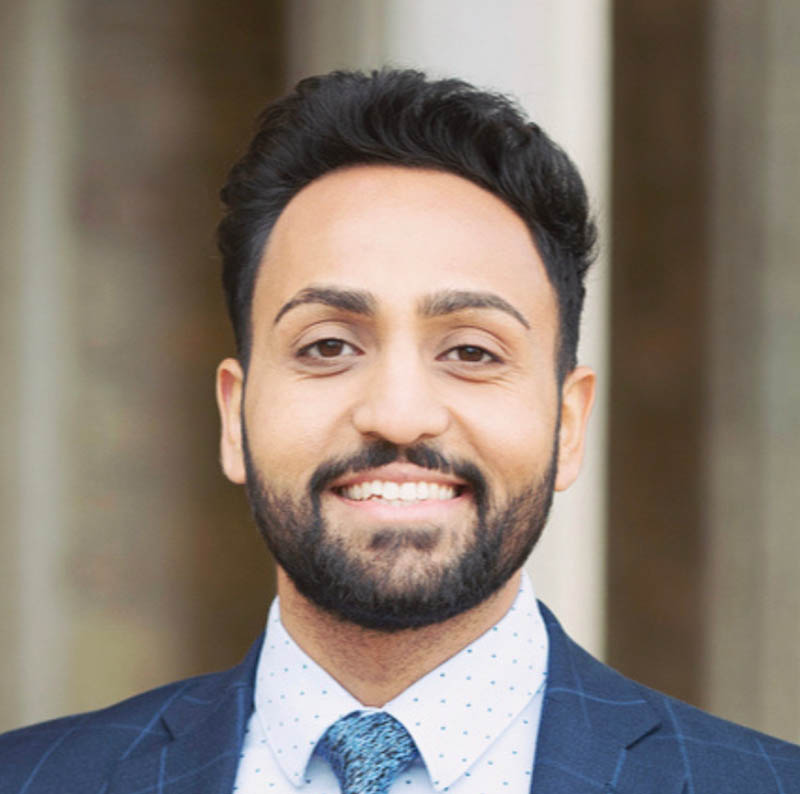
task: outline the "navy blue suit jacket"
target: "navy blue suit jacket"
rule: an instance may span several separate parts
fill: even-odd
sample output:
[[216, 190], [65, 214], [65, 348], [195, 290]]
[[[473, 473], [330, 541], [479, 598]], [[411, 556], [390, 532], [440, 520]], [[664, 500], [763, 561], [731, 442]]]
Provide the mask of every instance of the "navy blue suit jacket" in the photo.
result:
[[[800, 794], [800, 747], [728, 723], [631, 681], [597, 661], [568, 638], [550, 611], [542, 607], [550, 639], [549, 672], [535, 761], [532, 792], [542, 794]], [[243, 662], [230, 671], [198, 677], [154, 690], [101, 711], [59, 719], [0, 736], [0, 794], [231, 794], [245, 727], [252, 710], [254, 673], [261, 642], [255, 644]]]

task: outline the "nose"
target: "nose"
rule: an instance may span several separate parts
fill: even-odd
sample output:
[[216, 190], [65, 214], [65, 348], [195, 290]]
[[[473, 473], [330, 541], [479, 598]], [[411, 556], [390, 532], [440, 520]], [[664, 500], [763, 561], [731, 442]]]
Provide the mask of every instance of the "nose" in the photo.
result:
[[387, 355], [376, 363], [365, 382], [364, 389], [354, 409], [352, 417], [353, 425], [361, 434], [406, 446], [441, 435], [448, 428], [450, 421], [450, 412], [435, 389], [435, 374], [425, 367], [417, 353], [410, 351], [406, 354]]

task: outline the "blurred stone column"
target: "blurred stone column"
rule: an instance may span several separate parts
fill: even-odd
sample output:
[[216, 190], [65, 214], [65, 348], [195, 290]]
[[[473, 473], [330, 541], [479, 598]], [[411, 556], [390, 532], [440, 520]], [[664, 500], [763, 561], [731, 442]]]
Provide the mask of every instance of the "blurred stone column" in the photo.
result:
[[711, 74], [712, 230], [711, 398], [709, 405], [709, 644], [705, 670], [709, 706], [726, 716], [800, 742], [800, 387], [800, 91], [800, 5], [771, 0], [756, 4], [741, 0], [712, 2]]
[[435, 76], [455, 76], [515, 96], [531, 116], [575, 159], [587, 182], [603, 243], [600, 258], [588, 279], [588, 296], [579, 359], [599, 371], [599, 393], [590, 430], [587, 459], [578, 483], [556, 499], [551, 519], [531, 562], [538, 594], [556, 610], [570, 632], [595, 653], [604, 653], [605, 569], [605, 473], [607, 306], [608, 260], [608, 223], [609, 7], [605, 0], [563, 0], [557, 3], [533, 3], [526, 0], [507, 0], [493, 4], [477, 0], [298, 0], [289, 7], [289, 80], [339, 67], [370, 69], [385, 65], [420, 68]]
[[611, 296], [611, 384], [609, 446], [608, 662], [637, 680], [695, 704], [702, 699], [701, 671], [704, 649], [704, 512], [706, 355], [709, 279], [707, 236], [707, 21], [704, 3], [693, 0], [618, 0], [614, 3], [613, 272]]
[[218, 423], [213, 395], [215, 365], [234, 350], [223, 301], [213, 232], [220, 213], [217, 195], [226, 171], [248, 140], [255, 114], [280, 90], [284, 62], [281, 2], [189, 0], [108, 3], [101, 0], [4, 2], [0, 32], [4, 73], [2, 100], [3, 178], [2, 353], [7, 386], [2, 423], [12, 442], [4, 447], [0, 591], [2, 630], [0, 728], [99, 706], [173, 679], [238, 661], [263, 625], [273, 584], [273, 568], [247, 512], [243, 491], [226, 482], [218, 466]]
[[0, 48], [4, 86], [0, 98], [0, 172], [4, 175], [0, 201], [1, 240], [0, 301], [2, 324], [0, 343], [5, 384], [2, 417], [3, 439], [1, 473], [0, 532], [0, 677], [0, 729], [60, 709], [66, 702], [69, 607], [62, 598], [60, 560], [67, 530], [66, 500], [70, 484], [68, 425], [72, 409], [69, 397], [75, 351], [70, 325], [69, 276], [72, 242], [66, 216], [69, 151], [66, 90], [65, 4], [57, 0], [3, 3], [0, 18]]
[[800, 6], [773, 0], [758, 4], [745, 0], [655, 0], [650, 4], [618, 0], [615, 4], [615, 89], [613, 361], [609, 559], [609, 655], [611, 663], [637, 679], [734, 720], [795, 741], [800, 740], [800, 500], [797, 471], [800, 458], [800, 222], [800, 94], [796, 88], [800, 70]]

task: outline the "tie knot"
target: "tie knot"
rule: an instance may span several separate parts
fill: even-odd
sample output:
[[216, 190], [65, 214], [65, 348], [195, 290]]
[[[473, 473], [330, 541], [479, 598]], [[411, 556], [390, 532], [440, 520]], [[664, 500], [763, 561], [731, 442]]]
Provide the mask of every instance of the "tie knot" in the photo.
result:
[[401, 723], [387, 713], [356, 711], [340, 719], [329, 727], [317, 746], [318, 753], [329, 762], [340, 784], [342, 794], [386, 794], [395, 778], [417, 757], [418, 751], [411, 736]]

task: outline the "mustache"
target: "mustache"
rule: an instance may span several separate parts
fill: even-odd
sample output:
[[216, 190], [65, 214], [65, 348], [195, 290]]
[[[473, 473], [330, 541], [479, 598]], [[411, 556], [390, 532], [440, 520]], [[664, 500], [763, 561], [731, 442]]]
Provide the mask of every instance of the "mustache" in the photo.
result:
[[480, 513], [485, 512], [487, 497], [487, 481], [478, 467], [471, 462], [461, 459], [451, 459], [433, 447], [422, 443], [407, 447], [403, 447], [384, 440], [378, 440], [367, 445], [355, 454], [323, 462], [314, 472], [309, 483], [310, 495], [315, 508], [318, 508], [320, 496], [330, 483], [346, 474], [353, 474], [397, 462], [407, 462], [429, 470], [454, 475], [465, 481], [471, 490]]

